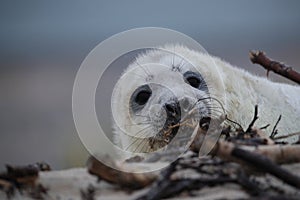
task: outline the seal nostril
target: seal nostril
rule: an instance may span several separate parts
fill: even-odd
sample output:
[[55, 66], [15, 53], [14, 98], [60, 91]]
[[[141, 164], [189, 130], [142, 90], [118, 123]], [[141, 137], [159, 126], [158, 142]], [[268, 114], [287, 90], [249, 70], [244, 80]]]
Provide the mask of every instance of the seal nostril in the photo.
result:
[[166, 111], [168, 115], [169, 116], [174, 117], [176, 118], [180, 116], [180, 108], [179, 103], [173, 102], [169, 103], [166, 103], [165, 106]]
[[176, 109], [174, 105], [175, 104], [166, 104], [165, 107], [168, 113], [173, 114], [175, 114], [175, 109]]

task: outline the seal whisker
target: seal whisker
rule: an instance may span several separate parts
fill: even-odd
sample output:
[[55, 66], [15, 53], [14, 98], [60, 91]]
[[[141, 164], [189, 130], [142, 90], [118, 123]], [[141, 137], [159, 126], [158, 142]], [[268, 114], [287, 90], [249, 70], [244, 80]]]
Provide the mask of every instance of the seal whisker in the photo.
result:
[[133, 152], [138, 152], [138, 150], [141, 146], [141, 148], [139, 152], [143, 152], [141, 150], [145, 147], [143, 146], [147, 146], [145, 145], [148, 141], [148, 139], [142, 139], [141, 138], [140, 143], [137, 144], [135, 150], [134, 148]]
[[173, 47], [173, 51], [172, 62], [171, 66], [174, 67], [176, 66], [174, 66], [175, 52], [175, 44]]
[[[220, 113], [225, 114], [223, 110], [221, 108], [217, 107], [206, 107], [209, 109], [209, 113], [212, 114], [211, 110], [212, 111]], [[220, 111], [220, 109], [221, 109], [221, 110]]]
[[133, 114], [136, 116], [143, 117], [150, 119], [150, 117], [146, 115], [136, 114], [137, 113]]
[[134, 137], [134, 141], [125, 148], [125, 150], [127, 150], [138, 141], [141, 140], [147, 140], [146, 136], [147, 136], [148, 133], [146, 132], [142, 132], [148, 129], [146, 128], [150, 128], [152, 126], [147, 126], [147, 127], [139, 131], [133, 136], [131, 136], [133, 140]]
[[206, 97], [208, 98], [204, 98], [198, 99], [198, 103], [199, 102], [203, 100], [210, 99], [216, 101], [220, 106], [223, 111], [224, 114], [226, 114], [226, 112], [223, 105], [217, 98], [211, 97]]
[[132, 72], [132, 74], [142, 79], [145, 79], [145, 77], [139, 74]]
[[141, 122], [133, 124], [127, 124], [124, 126], [128, 127], [132, 126], [145, 125], [149, 125], [151, 121], [145, 121]]
[[[148, 125], [150, 126], [147, 126], [142, 129], [138, 131], [132, 135], [130, 134], [129, 136], [126, 132], [125, 134], [130, 137], [133, 138], [138, 138], [142, 136], [143, 135], [142, 131], [147, 130], [145, 129], [151, 128], [151, 124]], [[142, 135], [138, 135], [141, 133], [142, 133]]]
[[134, 141], [127, 146], [125, 150], [128, 151], [131, 147], [135, 146], [136, 148], [133, 150], [130, 151], [135, 152], [137, 151], [135, 150], [139, 147], [136, 147], [141, 143], [138, 143], [139, 141], [142, 142], [147, 139], [135, 139]]
[[180, 55], [181, 59], [181, 60], [177, 67], [178, 67], [179, 71], [181, 71], [183, 66], [185, 65], [182, 65], [182, 63], [184, 60], [185, 59], [181, 56]]
[[138, 59], [135, 59], [135, 63], [139, 66], [141, 67], [141, 68], [148, 77], [152, 75], [151, 74], [149, 71], [147, 71], [146, 67], [142, 66], [137, 60]]

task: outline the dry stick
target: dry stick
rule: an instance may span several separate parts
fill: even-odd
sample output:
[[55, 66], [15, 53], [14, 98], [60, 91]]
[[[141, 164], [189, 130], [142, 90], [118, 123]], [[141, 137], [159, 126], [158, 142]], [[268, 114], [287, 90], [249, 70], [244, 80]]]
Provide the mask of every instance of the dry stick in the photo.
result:
[[[117, 170], [118, 169], [122, 170], [121, 169], [121, 167], [116, 164], [113, 159], [108, 156], [103, 157], [102, 159], [105, 159], [107, 163], [110, 163], [112, 167], [110, 167], [104, 164], [95, 158], [91, 156], [87, 162], [88, 172], [93, 175], [97, 176], [100, 180], [102, 179], [110, 183], [113, 183], [125, 188], [132, 189], [139, 189], [144, 187], [150, 184], [155, 180], [156, 180], [157, 176], [155, 172], [151, 173], [135, 173], [125, 172]], [[123, 168], [129, 170], [129, 169], [134, 171], [134, 167], [135, 165], [134, 164], [130, 166], [124, 166]]]
[[171, 163], [171, 165], [164, 169], [161, 173], [158, 179], [145, 195], [142, 196], [137, 199], [138, 200], [151, 200], [160, 199], [163, 197], [164, 193], [165, 190], [172, 184], [169, 180], [172, 173], [174, 172], [178, 162], [180, 161], [178, 160], [174, 161], [176, 162]]
[[261, 130], [263, 130], [269, 127], [271, 125], [269, 124], [268, 124], [264, 126], [259, 128]]
[[260, 51], [255, 51], [257, 52], [251, 51], [250, 50], [249, 56], [252, 63], [261, 65], [262, 66], [267, 70], [267, 74], [268, 76], [269, 71], [272, 71], [299, 84], [300, 84], [300, 73], [297, 72], [290, 67], [287, 66], [282, 63], [272, 60], [266, 56], [264, 52]]
[[7, 197], [7, 199], [11, 199], [9, 198], [12, 197], [15, 191], [15, 187], [14, 187], [13, 183], [9, 182], [10, 181], [0, 179], [0, 189], [1, 189], [6, 193]]
[[[291, 173], [277, 164], [272, 160], [263, 154], [256, 150], [256, 152], [252, 152], [238, 147], [232, 143], [223, 141], [219, 141], [215, 146], [212, 152], [213, 155], [216, 155], [224, 159], [239, 163], [248, 165], [277, 177], [286, 183], [300, 189], [300, 177], [296, 175]], [[299, 156], [296, 156], [295, 160], [299, 159]]]
[[278, 165], [270, 160], [270, 159], [264, 156], [248, 151], [238, 148], [234, 148], [231, 155], [246, 162], [254, 166], [263, 171], [273, 175], [280, 179], [288, 184], [300, 189], [300, 177], [293, 174]]
[[300, 145], [259, 145], [259, 146], [252, 148], [252, 150], [248, 147], [239, 147], [246, 150], [253, 151], [253, 152], [267, 157], [277, 164], [286, 164], [299, 163], [300, 161]]
[[253, 119], [249, 125], [246, 131], [246, 133], [249, 133], [251, 130], [255, 122], [258, 118], [258, 105], [255, 105], [255, 108], [254, 115]]
[[275, 140], [284, 139], [289, 137], [296, 136], [296, 135], [300, 136], [300, 132], [295, 132], [297, 133], [286, 134], [288, 135], [278, 136], [271, 139]]
[[277, 121], [274, 126], [272, 131], [271, 134], [270, 138], [273, 139], [278, 133], [277, 129], [276, 129], [281, 119], [281, 115], [280, 115]]

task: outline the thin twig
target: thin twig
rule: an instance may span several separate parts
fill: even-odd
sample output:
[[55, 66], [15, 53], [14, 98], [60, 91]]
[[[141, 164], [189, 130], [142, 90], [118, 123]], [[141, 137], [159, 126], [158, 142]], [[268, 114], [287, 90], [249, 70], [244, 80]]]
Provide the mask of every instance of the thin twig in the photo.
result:
[[300, 135], [300, 132], [295, 132], [297, 133], [286, 134], [288, 135], [278, 136], [271, 139], [275, 140], [278, 140], [283, 139], [294, 136], [299, 135]]
[[281, 115], [280, 115], [276, 123], [275, 124], [271, 133], [270, 138], [273, 139], [278, 133], [277, 129], [276, 129], [281, 119]]
[[269, 124], [268, 124], [264, 126], [259, 128], [261, 130], [263, 130], [269, 127], [271, 125]]
[[253, 119], [249, 125], [246, 131], [246, 133], [249, 133], [251, 130], [255, 122], [258, 118], [258, 105], [255, 105], [254, 115]]

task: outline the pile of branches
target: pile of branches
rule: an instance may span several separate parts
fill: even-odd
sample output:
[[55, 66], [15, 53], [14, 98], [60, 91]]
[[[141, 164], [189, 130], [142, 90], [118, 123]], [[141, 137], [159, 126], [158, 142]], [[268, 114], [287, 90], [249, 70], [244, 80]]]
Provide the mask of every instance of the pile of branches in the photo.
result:
[[17, 189], [21, 194], [25, 193], [29, 196], [35, 199], [43, 199], [44, 196], [47, 192], [47, 188], [46, 188], [40, 184], [36, 184], [39, 174], [40, 171], [49, 171], [51, 170], [50, 166], [46, 163], [35, 163], [37, 164], [32, 164], [25, 166], [16, 166], [6, 165], [6, 172], [4, 172], [0, 173], [0, 189], [2, 189], [6, 194], [8, 199], [10, 199], [15, 193]]
[[[208, 156], [198, 157], [199, 146], [195, 145], [181, 157], [167, 167], [158, 174], [143, 174], [127, 173], [116, 170], [106, 166], [94, 158], [90, 158], [88, 165], [88, 169], [91, 174], [98, 176], [98, 178], [120, 186], [124, 190], [134, 190], [144, 188], [148, 188], [146, 193], [136, 199], [145, 200], [167, 198], [180, 195], [195, 195], [194, 192], [206, 187], [212, 187], [227, 184], [235, 184], [239, 186], [251, 196], [256, 198], [261, 197], [265, 199], [279, 198], [290, 199], [300, 199], [300, 177], [281, 166], [283, 164], [300, 163], [300, 146], [298, 142], [294, 144], [285, 144], [274, 140], [276, 133], [269, 137], [265, 137], [263, 130], [254, 128], [253, 126], [257, 118], [257, 107], [255, 107], [255, 115], [247, 130], [245, 131], [238, 129], [233, 130], [229, 127], [224, 128], [222, 132], [223, 138], [219, 140]], [[283, 182], [282, 186], [273, 182], [266, 179], [261, 179], [261, 177], [266, 177], [267, 173], [271, 177], [275, 177]], [[142, 159], [137, 159], [130, 160], [130, 164], [140, 163]], [[285, 190], [286, 185], [291, 186], [293, 192]], [[159, 162], [156, 157], [155, 162]], [[106, 157], [107, 160], [111, 158]], [[163, 157], [164, 153], [160, 156]]]

